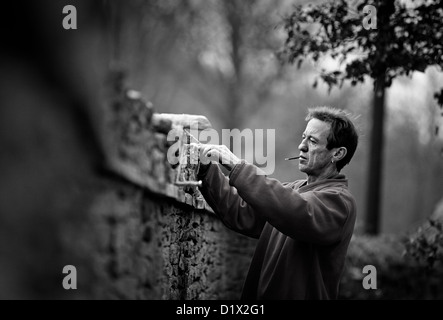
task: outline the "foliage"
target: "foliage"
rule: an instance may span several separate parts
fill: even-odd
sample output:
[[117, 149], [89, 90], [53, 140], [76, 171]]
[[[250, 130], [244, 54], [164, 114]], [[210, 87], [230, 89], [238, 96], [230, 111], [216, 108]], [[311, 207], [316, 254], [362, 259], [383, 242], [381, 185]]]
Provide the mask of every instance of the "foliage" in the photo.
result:
[[443, 219], [429, 219], [424, 226], [420, 227], [415, 234], [408, 238], [405, 244], [407, 254], [413, 258], [430, 274], [439, 274], [443, 275]]
[[[384, 76], [384, 86], [389, 87], [393, 79], [401, 75], [409, 75], [415, 71], [423, 71], [430, 66], [443, 67], [443, 3], [438, 0], [434, 0], [415, 2], [412, 6], [403, 1], [385, 1], [369, 0], [356, 5], [354, 12], [352, 0], [326, 1], [320, 4], [296, 5], [292, 13], [284, 19], [284, 26], [287, 37], [283, 49], [278, 53], [281, 59], [300, 66], [305, 58], [310, 58], [314, 61], [318, 61], [320, 57], [329, 56], [338, 60], [343, 68], [331, 71], [321, 70], [320, 78], [328, 84], [330, 89], [335, 86], [341, 86], [345, 80], [349, 80], [353, 86], [364, 81], [365, 75], [375, 80]], [[366, 30], [363, 24], [364, 19], [368, 17], [368, 12], [363, 10], [366, 5], [373, 5], [377, 11], [377, 28]], [[442, 91], [435, 93], [435, 98], [443, 108], [443, 88]]]
[[[427, 299], [443, 299], [443, 284], [441, 280], [443, 275], [442, 262], [443, 237], [442, 233], [443, 221], [429, 221], [414, 234], [404, 237], [385, 235], [374, 236], [360, 235], [354, 236], [350, 244], [346, 261], [346, 266], [340, 288], [340, 299], [366, 300], [370, 299], [374, 300]], [[362, 283], [365, 276], [362, 272], [364, 265], [373, 265], [377, 271], [377, 289], [364, 289]]]

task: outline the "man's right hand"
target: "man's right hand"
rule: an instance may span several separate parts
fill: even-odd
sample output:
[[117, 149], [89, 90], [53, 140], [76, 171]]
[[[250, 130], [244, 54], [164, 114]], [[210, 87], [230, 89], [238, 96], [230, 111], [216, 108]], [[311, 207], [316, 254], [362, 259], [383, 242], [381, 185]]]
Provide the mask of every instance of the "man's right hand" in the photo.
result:
[[216, 161], [222, 165], [229, 170], [232, 170], [235, 165], [242, 161], [234, 154], [224, 145], [201, 144], [200, 147], [200, 160], [201, 164], [205, 165], [209, 164], [211, 160]]

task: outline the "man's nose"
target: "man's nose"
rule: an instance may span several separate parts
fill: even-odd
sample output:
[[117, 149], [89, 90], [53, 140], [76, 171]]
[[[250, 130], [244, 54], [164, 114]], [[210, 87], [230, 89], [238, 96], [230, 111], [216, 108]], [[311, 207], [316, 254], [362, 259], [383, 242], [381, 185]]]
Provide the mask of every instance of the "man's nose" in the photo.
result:
[[306, 141], [304, 138], [304, 141], [303, 139], [298, 147], [299, 150], [303, 152], [307, 152], [308, 150], [307, 143], [306, 145]]

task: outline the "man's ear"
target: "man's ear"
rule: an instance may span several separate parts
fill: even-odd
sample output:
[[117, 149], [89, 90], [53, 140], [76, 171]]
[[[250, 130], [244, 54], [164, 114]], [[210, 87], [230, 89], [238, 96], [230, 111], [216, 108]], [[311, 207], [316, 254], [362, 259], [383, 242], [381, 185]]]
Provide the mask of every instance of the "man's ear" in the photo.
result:
[[344, 147], [340, 147], [336, 149], [333, 156], [334, 162], [337, 162], [341, 160], [345, 157], [347, 153], [347, 149]]

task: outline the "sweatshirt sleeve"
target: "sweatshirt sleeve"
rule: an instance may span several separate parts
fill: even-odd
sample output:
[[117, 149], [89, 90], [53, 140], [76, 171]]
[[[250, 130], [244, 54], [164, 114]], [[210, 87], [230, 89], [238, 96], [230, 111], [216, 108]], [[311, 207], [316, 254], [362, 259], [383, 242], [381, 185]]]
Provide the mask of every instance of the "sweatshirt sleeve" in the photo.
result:
[[341, 239], [345, 222], [350, 214], [352, 202], [349, 193], [345, 193], [342, 188], [330, 188], [319, 191], [309, 191], [301, 193], [289, 187], [285, 186], [275, 179], [269, 178], [263, 175], [257, 175], [255, 166], [242, 162], [231, 171], [229, 183], [237, 189], [239, 195], [269, 223], [282, 233], [295, 239], [322, 245], [332, 244]]
[[253, 209], [254, 208], [244, 201], [238, 193], [237, 189], [229, 184], [229, 179], [222, 172], [217, 164], [210, 164], [203, 173], [199, 173], [199, 177], [202, 181], [202, 186], [200, 190], [206, 201], [226, 226], [235, 231], [250, 237], [258, 238], [265, 224], [266, 220]]

